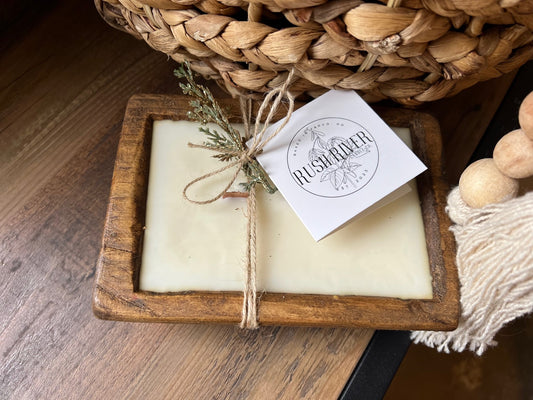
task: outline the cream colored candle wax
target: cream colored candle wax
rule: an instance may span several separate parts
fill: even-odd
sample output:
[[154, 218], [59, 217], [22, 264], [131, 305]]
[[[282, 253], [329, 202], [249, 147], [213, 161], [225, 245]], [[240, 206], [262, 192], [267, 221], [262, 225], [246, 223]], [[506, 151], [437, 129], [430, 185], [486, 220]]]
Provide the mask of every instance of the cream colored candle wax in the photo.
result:
[[[407, 298], [432, 298], [431, 279], [421, 213], [415, 183], [411, 181], [412, 191], [367, 216], [352, 221], [343, 228], [317, 243], [279, 193], [269, 195], [258, 189], [258, 241], [257, 266], [258, 288], [269, 292], [316, 294], [361, 295]], [[156, 121], [154, 125], [143, 255], [140, 278], [140, 289], [157, 292], [178, 292], [191, 290], [240, 291], [243, 287], [242, 263], [244, 258], [246, 220], [245, 216], [246, 200], [239, 198], [222, 199], [208, 205], [192, 205], [181, 196], [182, 189], [193, 178], [220, 167], [221, 163], [205, 150], [187, 148], [187, 142], [203, 142], [196, 123], [184, 121]], [[205, 199], [216, 193], [228, 179], [229, 170], [225, 177], [219, 176], [192, 188], [190, 193], [199, 199]], [[408, 129], [396, 129], [397, 133], [409, 143]]]

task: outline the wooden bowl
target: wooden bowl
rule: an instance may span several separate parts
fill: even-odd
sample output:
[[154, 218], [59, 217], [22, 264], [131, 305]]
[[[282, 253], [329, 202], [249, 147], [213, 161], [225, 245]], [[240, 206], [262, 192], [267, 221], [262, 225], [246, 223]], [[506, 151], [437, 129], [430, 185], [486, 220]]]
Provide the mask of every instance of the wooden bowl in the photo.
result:
[[[238, 324], [241, 318], [242, 292], [212, 292], [192, 291], [181, 293], [156, 293], [140, 291], [137, 286], [141, 260], [153, 120], [170, 119], [175, 120], [186, 119], [186, 112], [189, 108], [188, 98], [177, 96], [139, 95], [131, 98], [127, 108], [116, 160], [101, 251], [97, 267], [93, 304], [94, 313], [99, 318], [125, 321]], [[433, 298], [408, 300], [382, 297], [265, 293], [260, 298], [259, 324], [267, 325], [330, 326], [365, 327], [384, 329], [451, 330], [457, 326], [459, 314], [459, 294], [457, 272], [454, 262], [455, 253], [454, 240], [449, 230], [450, 222], [444, 210], [448, 188], [441, 176], [441, 139], [438, 124], [431, 116], [410, 110], [382, 109], [377, 112], [391, 126], [410, 128], [414, 151], [429, 169], [417, 178], [417, 183], [423, 218], [432, 280]], [[221, 101], [221, 106], [229, 108], [233, 122], [239, 122], [239, 103], [230, 99]]]

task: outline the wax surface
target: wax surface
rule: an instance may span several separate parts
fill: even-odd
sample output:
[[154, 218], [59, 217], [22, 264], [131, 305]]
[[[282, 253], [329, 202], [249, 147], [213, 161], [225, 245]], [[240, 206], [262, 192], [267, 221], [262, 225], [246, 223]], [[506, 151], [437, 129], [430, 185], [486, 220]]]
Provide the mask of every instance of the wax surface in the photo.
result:
[[[343, 228], [317, 243], [279, 193], [269, 195], [258, 189], [258, 208], [257, 268], [258, 288], [269, 292], [343, 295], [360, 295], [408, 298], [432, 298], [431, 278], [420, 207], [414, 181], [410, 183], [413, 190], [391, 203], [368, 215], [350, 222]], [[222, 199], [208, 205], [195, 205], [185, 200], [182, 195], [183, 188], [190, 180], [224, 165], [205, 150], [188, 148], [187, 142], [201, 143], [203, 139], [196, 123], [185, 121], [155, 121], [154, 125], [143, 253], [139, 289], [157, 292], [178, 292], [192, 290], [225, 291], [238, 291], [243, 289], [242, 265], [245, 251], [246, 200], [238, 198]], [[209, 183], [193, 187], [189, 193], [199, 200], [206, 199], [223, 187], [232, 171], [228, 171], [226, 176], [211, 177]], [[409, 144], [409, 132], [406, 128], [394, 130]]]

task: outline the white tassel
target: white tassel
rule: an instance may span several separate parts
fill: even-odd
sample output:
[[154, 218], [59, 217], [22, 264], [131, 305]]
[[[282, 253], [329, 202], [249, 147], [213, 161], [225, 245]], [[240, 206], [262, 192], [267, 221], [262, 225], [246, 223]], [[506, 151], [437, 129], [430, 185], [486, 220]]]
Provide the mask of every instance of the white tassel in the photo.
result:
[[480, 355], [490, 346], [495, 346], [494, 336], [505, 324], [520, 316], [533, 311], [533, 191], [518, 198], [501, 203], [488, 205], [478, 209], [468, 207], [461, 198], [457, 187], [449, 194], [447, 211], [454, 224], [451, 228], [457, 243], [457, 255], [456, 259], [461, 287], [461, 304], [462, 312], [457, 330], [449, 332], [436, 332], [418, 331], [412, 332], [411, 338], [416, 343], [421, 343], [447, 353], [451, 350], [460, 351], [467, 349]]

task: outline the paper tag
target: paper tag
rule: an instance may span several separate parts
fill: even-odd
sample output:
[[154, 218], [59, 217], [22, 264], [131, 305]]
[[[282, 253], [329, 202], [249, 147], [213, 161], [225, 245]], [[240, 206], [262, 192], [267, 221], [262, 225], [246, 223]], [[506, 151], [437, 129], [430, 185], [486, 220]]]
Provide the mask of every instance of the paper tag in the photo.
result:
[[[313, 238], [318, 241], [425, 170], [425, 166], [364, 101], [353, 91], [341, 91], [331, 90], [293, 113], [289, 122], [278, 135], [269, 142], [257, 158], [266, 172], [310, 232]], [[267, 129], [266, 137], [280, 125], [281, 120]]]

